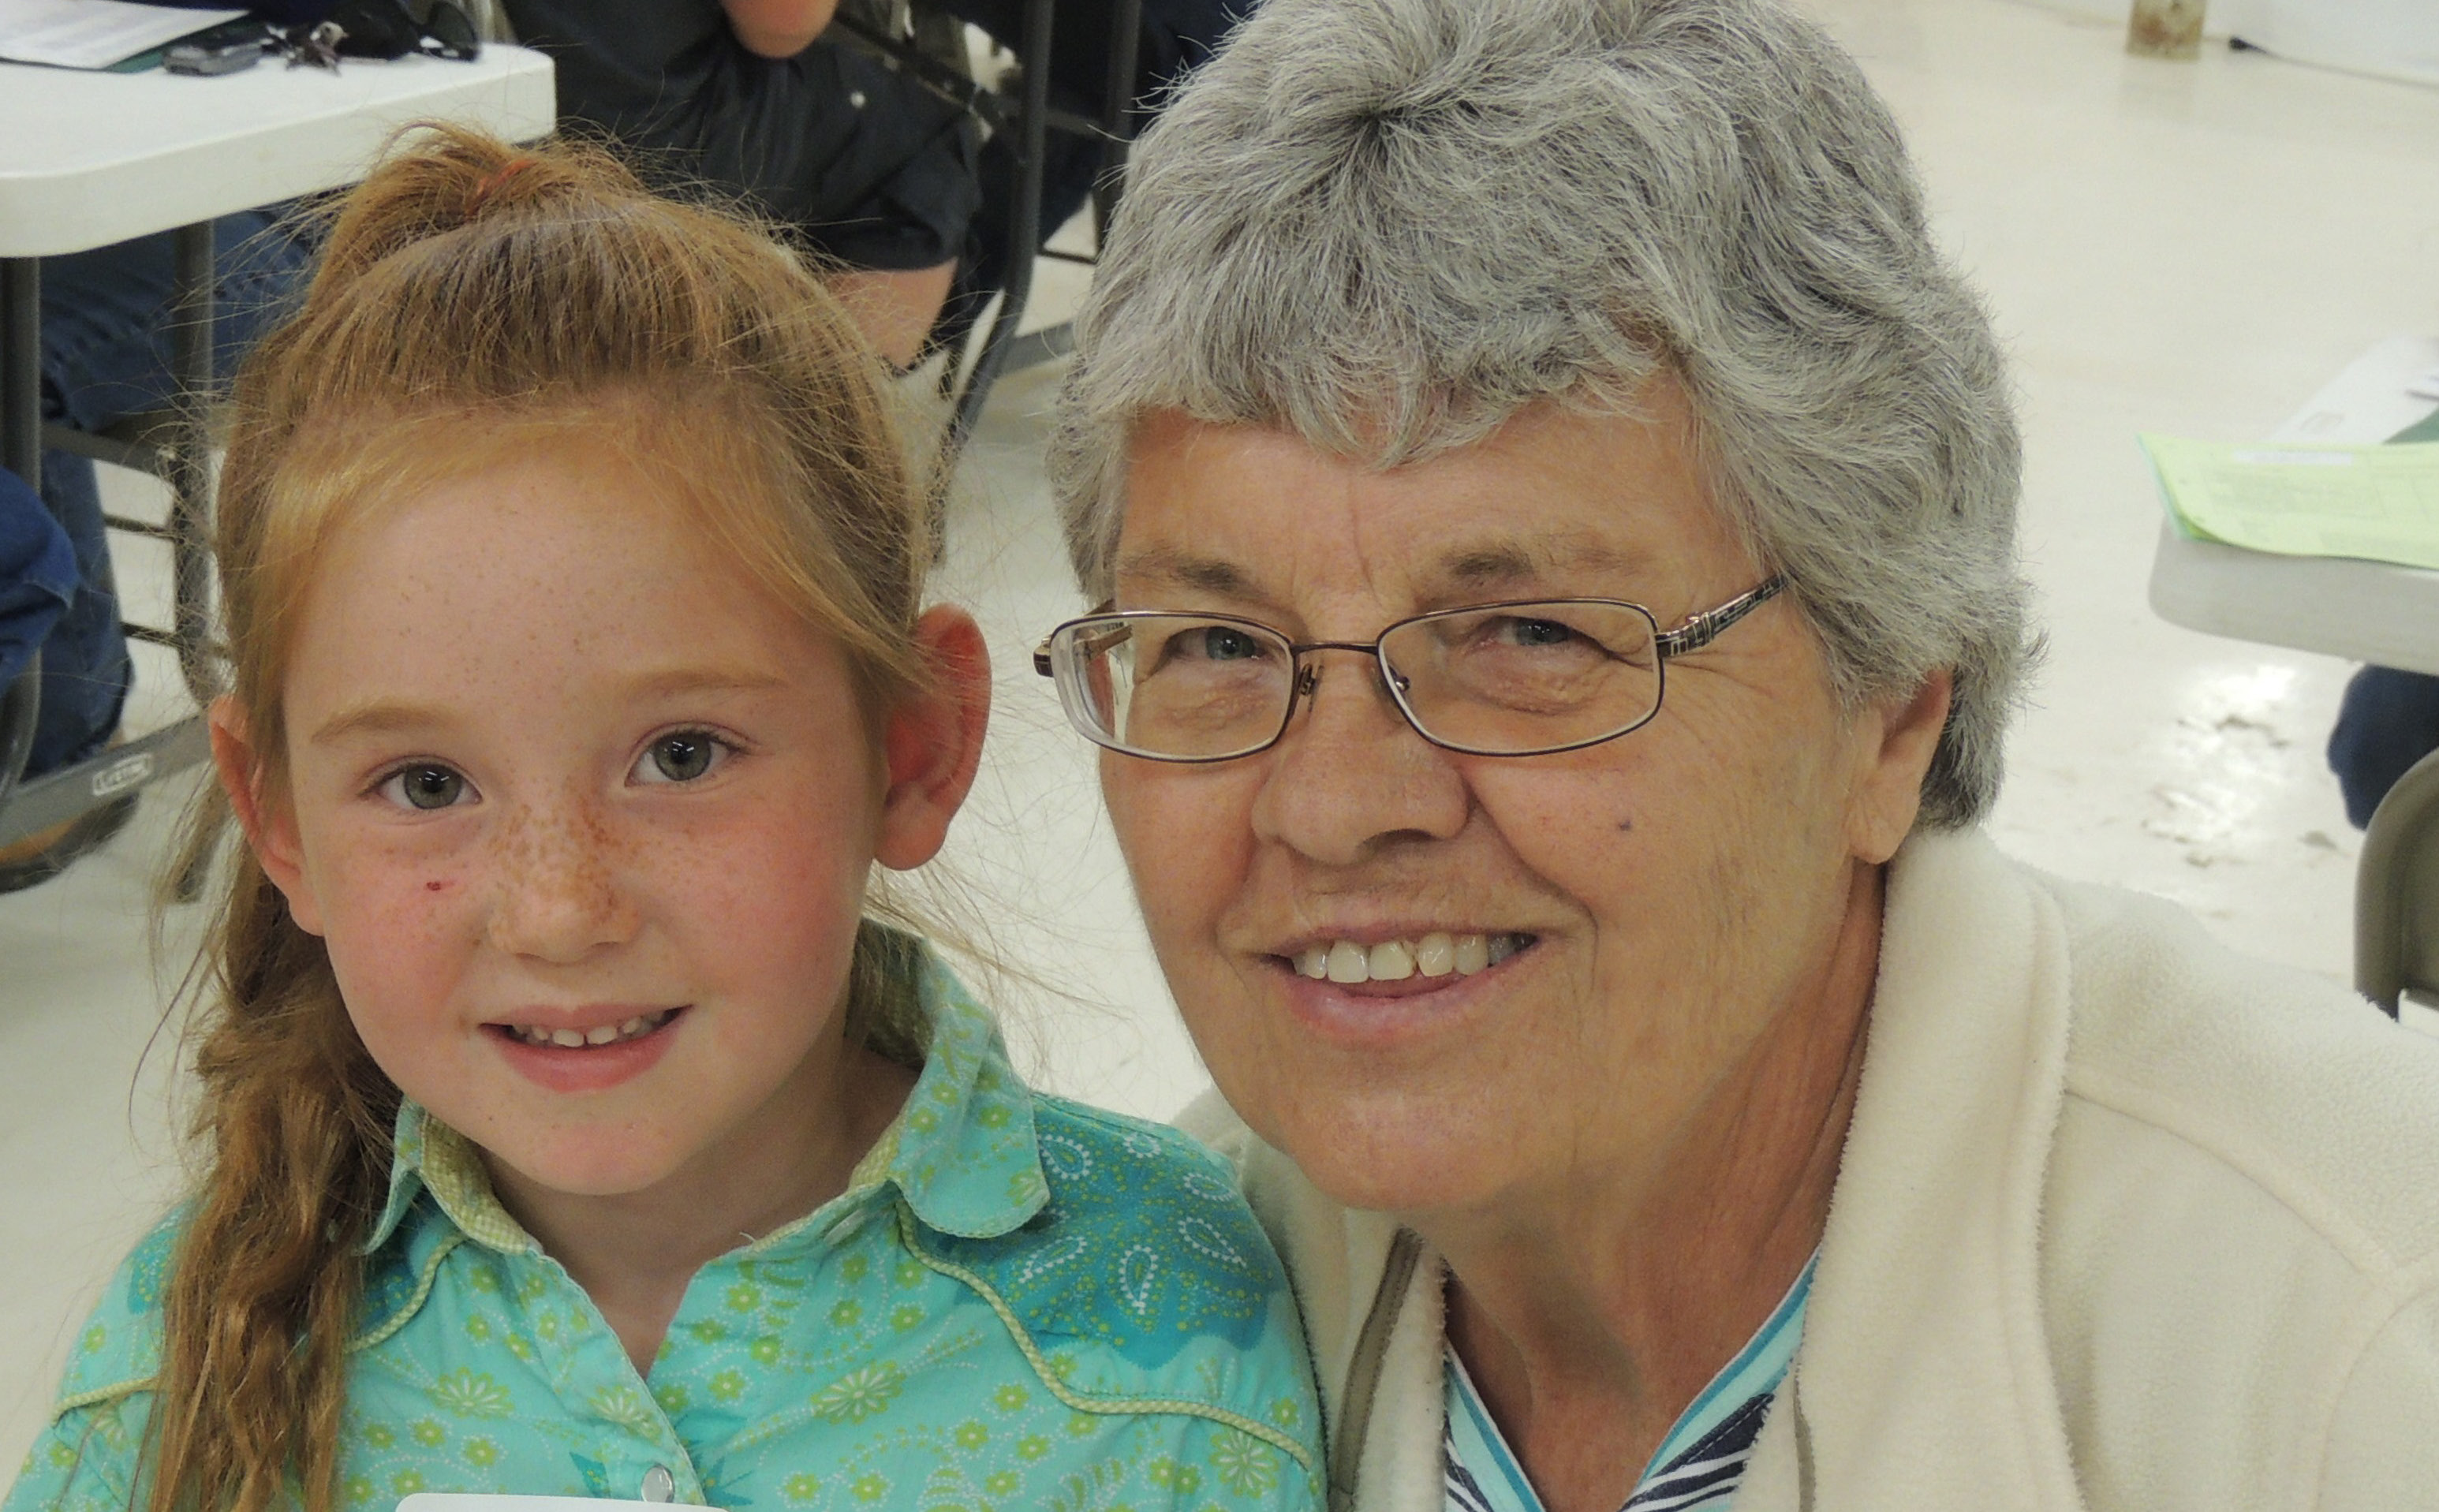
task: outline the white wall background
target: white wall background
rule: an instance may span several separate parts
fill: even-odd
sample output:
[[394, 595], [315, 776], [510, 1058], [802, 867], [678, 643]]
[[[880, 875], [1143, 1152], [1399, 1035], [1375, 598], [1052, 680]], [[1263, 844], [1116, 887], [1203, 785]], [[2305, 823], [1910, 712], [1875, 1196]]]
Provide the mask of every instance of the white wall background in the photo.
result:
[[[2204, 32], [2214, 38], [2233, 37], [2292, 61], [2439, 85], [2439, 4], [2431, 0], [2208, 0]], [[2041, 8], [2100, 20], [2123, 21], [2129, 11], [2129, 0], [2024, 0]]]

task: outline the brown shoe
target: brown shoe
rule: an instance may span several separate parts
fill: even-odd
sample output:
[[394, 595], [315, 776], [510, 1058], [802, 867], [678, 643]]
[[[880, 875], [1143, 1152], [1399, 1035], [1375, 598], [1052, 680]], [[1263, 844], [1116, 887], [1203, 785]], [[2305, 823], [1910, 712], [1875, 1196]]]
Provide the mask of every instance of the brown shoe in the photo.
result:
[[0, 847], [0, 895], [27, 889], [57, 877], [78, 859], [104, 845], [123, 827], [135, 809], [138, 795], [132, 793], [79, 816]]

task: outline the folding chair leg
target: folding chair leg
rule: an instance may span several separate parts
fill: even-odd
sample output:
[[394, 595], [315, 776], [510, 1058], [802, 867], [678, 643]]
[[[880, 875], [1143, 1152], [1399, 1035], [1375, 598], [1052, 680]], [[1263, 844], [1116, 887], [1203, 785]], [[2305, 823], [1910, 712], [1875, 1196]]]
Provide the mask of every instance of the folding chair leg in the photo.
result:
[[22, 778], [35, 733], [40, 705], [41, 654], [38, 648], [14, 681], [0, 690], [0, 808], [5, 808]]
[[2439, 752], [2426, 756], [2394, 785], [2372, 817], [2359, 860], [2356, 897], [2355, 982], [2358, 989], [2393, 1017], [2398, 1013], [2399, 994], [2409, 987], [2429, 987], [2439, 984], [2422, 979], [2430, 957], [2439, 952]]

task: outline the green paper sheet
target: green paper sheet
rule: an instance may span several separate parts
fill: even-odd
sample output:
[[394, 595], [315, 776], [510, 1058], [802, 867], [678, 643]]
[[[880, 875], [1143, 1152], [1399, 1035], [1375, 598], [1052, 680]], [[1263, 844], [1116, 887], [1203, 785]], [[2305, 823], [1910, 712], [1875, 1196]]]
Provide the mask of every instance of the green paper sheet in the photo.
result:
[[2145, 434], [2140, 438], [2154, 466], [2166, 506], [2179, 529], [2194, 537], [2282, 555], [2358, 558], [2439, 570], [2439, 443], [2368, 446], [2223, 444]]

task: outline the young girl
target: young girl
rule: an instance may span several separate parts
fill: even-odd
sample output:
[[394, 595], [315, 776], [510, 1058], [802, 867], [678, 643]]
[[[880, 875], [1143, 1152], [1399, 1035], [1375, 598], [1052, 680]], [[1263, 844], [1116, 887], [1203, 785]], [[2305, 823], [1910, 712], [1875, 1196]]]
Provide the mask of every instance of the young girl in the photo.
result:
[[219, 772], [248, 841], [210, 948], [210, 1011], [197, 1058], [205, 1171], [191, 1199], [126, 1262], [78, 1343], [55, 1420], [24, 1467], [5, 1511], [199, 1512], [389, 1507], [415, 1491], [554, 1494], [785, 1509], [1316, 1506], [1318, 1416], [1283, 1274], [1220, 1167], [1177, 1135], [1032, 1094], [1013, 1076], [990, 1021], [917, 940], [864, 917], [867, 872], [930, 859], [972, 778], [987, 709], [988, 663], [970, 619], [919, 604], [923, 511], [886, 418], [877, 363], [807, 269], [752, 226], [654, 198], [601, 156], [440, 132], [389, 161], [346, 202], [302, 310], [241, 370], [221, 492], [218, 543], [235, 689], [212, 712]]

